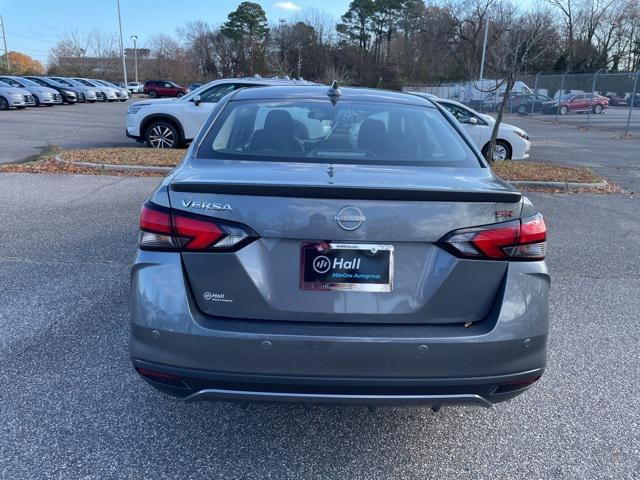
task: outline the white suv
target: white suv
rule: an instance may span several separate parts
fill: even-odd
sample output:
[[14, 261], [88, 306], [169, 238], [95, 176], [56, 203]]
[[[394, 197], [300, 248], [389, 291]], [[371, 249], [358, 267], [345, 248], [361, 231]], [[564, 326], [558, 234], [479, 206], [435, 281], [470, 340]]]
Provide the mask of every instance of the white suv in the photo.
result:
[[140, 142], [145, 142], [150, 148], [179, 148], [192, 141], [201, 126], [218, 101], [226, 95], [237, 89], [251, 87], [287, 85], [312, 85], [315, 83], [299, 80], [261, 78], [257, 76], [248, 78], [239, 78], [215, 80], [200, 87], [186, 95], [179, 98], [153, 99], [136, 102], [128, 107], [126, 122], [126, 135]]

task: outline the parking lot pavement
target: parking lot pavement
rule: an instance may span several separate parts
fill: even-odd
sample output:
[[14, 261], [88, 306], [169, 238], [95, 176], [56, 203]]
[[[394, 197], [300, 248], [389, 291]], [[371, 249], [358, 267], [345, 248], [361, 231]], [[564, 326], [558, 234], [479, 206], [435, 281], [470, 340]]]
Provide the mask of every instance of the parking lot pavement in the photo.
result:
[[[573, 113], [563, 116], [559, 116], [558, 120], [560, 124], [568, 125], [576, 127], [582, 127], [587, 126], [587, 123], [592, 127], [599, 130], [622, 134], [626, 131], [627, 120], [629, 119], [629, 107], [610, 107], [601, 114], [593, 114], [589, 115], [581, 113]], [[636, 106], [632, 112], [629, 124], [629, 133], [637, 135], [640, 134], [640, 106]], [[556, 123], [556, 114], [536, 114], [535, 117], [541, 120], [554, 124]]]
[[135, 375], [128, 361], [129, 271], [134, 252], [139, 205], [159, 179], [97, 176], [44, 176], [0, 174], [0, 242], [0, 330], [0, 478], [306, 478], [366, 479], [413, 478], [638, 478], [640, 474], [640, 363], [637, 356], [640, 333], [640, 257], [638, 200], [629, 195], [530, 195], [545, 213], [550, 230], [549, 266], [552, 274], [551, 327], [548, 370], [540, 383], [522, 397], [489, 410], [477, 408], [445, 408], [436, 414], [427, 409], [384, 408], [373, 412], [360, 408], [251, 405], [246, 408], [226, 403], [184, 404], [155, 392]]
[[0, 112], [0, 163], [9, 163], [24, 160], [40, 153], [51, 146], [73, 148], [128, 146], [136, 146], [141, 145], [125, 136], [125, 118], [127, 106], [138, 99], [137, 97], [126, 102], [62, 105], [50, 107], [29, 108], [22, 110], [10, 110]]
[[536, 117], [525, 117], [517, 115], [510, 115], [503, 121], [521, 127], [530, 135], [532, 144], [530, 161], [550, 163], [571, 166], [584, 166], [592, 168], [595, 172], [606, 178], [615, 182], [629, 192], [640, 192], [640, 136], [633, 136], [629, 138], [622, 138], [621, 132], [617, 133], [601, 130], [595, 127], [588, 130], [583, 130], [571, 125], [563, 124], [555, 125]]

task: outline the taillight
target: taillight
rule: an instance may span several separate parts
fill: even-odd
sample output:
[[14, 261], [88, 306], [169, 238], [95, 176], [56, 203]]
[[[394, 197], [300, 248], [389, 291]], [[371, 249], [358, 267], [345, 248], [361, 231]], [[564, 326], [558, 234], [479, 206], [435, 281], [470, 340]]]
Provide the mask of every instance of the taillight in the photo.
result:
[[216, 251], [231, 251], [239, 249], [254, 240], [257, 236], [252, 230], [242, 225], [227, 221], [204, 216], [181, 212], [147, 202], [142, 207], [140, 218], [140, 236], [139, 245], [141, 249], [150, 250]]
[[541, 213], [531, 217], [502, 223], [463, 229], [451, 232], [441, 239], [438, 243], [458, 257], [467, 258], [497, 260], [541, 260], [545, 258], [546, 252], [546, 227]]

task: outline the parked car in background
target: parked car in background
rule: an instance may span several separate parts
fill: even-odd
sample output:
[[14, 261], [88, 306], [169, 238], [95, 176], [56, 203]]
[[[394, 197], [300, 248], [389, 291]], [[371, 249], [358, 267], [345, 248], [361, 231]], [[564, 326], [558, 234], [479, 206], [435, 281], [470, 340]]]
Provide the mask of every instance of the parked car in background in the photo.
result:
[[312, 85], [313, 83], [300, 80], [291, 80], [258, 78], [250, 77], [244, 78], [215, 80], [178, 99], [156, 99], [139, 101], [130, 105], [127, 112], [126, 127], [127, 136], [141, 142], [146, 142], [150, 148], [179, 148], [192, 140], [208, 115], [220, 99], [229, 93], [240, 88], [281, 85]]
[[[443, 99], [419, 92], [408, 92], [433, 101], [446, 109], [458, 120], [485, 157], [489, 147], [495, 119], [488, 115], [476, 111], [454, 100]], [[493, 160], [505, 160], [510, 159], [519, 160], [528, 158], [531, 144], [528, 134], [520, 128], [501, 121], [499, 129], [493, 156]]]
[[47, 106], [52, 106], [55, 104], [62, 104], [62, 97], [59, 92], [49, 87], [45, 87], [25, 78], [14, 76], [0, 76], [0, 81], [1, 81], [13, 87], [23, 89], [28, 92], [33, 96], [33, 100], [34, 106], [44, 105]]
[[[0, 110], [7, 110], [11, 108], [22, 109], [26, 108], [28, 105], [27, 100], [27, 94], [30, 98], [31, 94], [24, 93], [24, 90], [11, 86], [4, 82], [0, 81]], [[30, 102], [33, 103], [33, 97]]]
[[142, 92], [152, 98], [163, 97], [181, 97], [189, 93], [188, 89], [178, 85], [174, 82], [162, 80], [152, 80], [145, 82]]
[[86, 78], [77, 78], [75, 77], [72, 79], [88, 87], [94, 88], [97, 92], [98, 98], [99, 101], [104, 102], [108, 101], [111, 102], [119, 100], [119, 89], [112, 87], [108, 87]]
[[500, 92], [498, 93], [494, 92], [490, 92], [484, 97], [482, 101], [481, 110], [486, 111], [494, 111], [499, 110], [501, 104], [504, 100], [504, 92]]
[[609, 100], [605, 97], [598, 94], [590, 94], [574, 93], [562, 95], [560, 98], [543, 103], [542, 112], [548, 114], [554, 114], [557, 112], [561, 115], [565, 115], [571, 113], [583, 113], [591, 111], [595, 114], [601, 114], [609, 105]]
[[200, 87], [204, 84], [201, 83], [190, 83], [188, 87], [189, 92], [191, 92]]
[[79, 98], [80, 103], [84, 101], [91, 103], [95, 103], [98, 99], [98, 92], [96, 88], [87, 86], [70, 78], [62, 77], [48, 77], [61, 84], [74, 88], [80, 91]]
[[123, 102], [127, 101], [130, 97], [130, 93], [127, 88], [123, 88], [113, 83], [103, 80], [95, 79], [91, 79], [92, 82], [108, 87], [116, 89], [119, 94], [119, 101]]
[[525, 114], [535, 112], [541, 112], [543, 103], [553, 100], [551, 98], [545, 95], [536, 93], [535, 94], [523, 93], [513, 95], [509, 110], [511, 112], [516, 112], [520, 114]]
[[640, 93], [636, 93], [634, 98], [634, 96], [630, 93], [626, 93], [624, 99], [627, 105], [632, 105], [632, 102], [634, 107], [640, 107]]
[[69, 104], [74, 104], [78, 102], [80, 97], [85, 98], [80, 89], [76, 87], [61, 83], [51, 78], [38, 76], [24, 76], [24, 77], [42, 86], [48, 87], [58, 91], [61, 94], [63, 102]]
[[604, 96], [609, 100], [609, 106], [627, 106], [629, 105], [626, 98], [624, 97], [619, 96], [614, 93], [608, 93]]
[[219, 103], [218, 115], [210, 114], [183, 161], [150, 196], [141, 209], [139, 246], [131, 276], [132, 301], [129, 352], [135, 371], [154, 388], [189, 401], [224, 400], [352, 404], [421, 405], [435, 407], [466, 404], [487, 406], [516, 397], [537, 382], [545, 370], [549, 324], [548, 296], [550, 280], [546, 263], [546, 225], [538, 209], [514, 187], [498, 178], [452, 117], [432, 102], [399, 92], [318, 86], [283, 86], [235, 90]]
[[144, 89], [144, 84], [140, 82], [130, 82], [127, 84], [127, 88], [131, 94], [142, 94]]

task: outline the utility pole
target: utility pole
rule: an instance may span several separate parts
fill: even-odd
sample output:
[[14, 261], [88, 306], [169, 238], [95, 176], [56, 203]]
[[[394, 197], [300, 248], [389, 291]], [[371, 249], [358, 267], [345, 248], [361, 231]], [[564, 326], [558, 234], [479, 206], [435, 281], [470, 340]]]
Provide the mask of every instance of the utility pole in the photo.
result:
[[297, 78], [299, 79], [301, 78], [302, 60], [301, 54], [302, 48], [302, 44], [298, 44], [297, 49], [298, 49], [298, 53], [297, 72]]
[[127, 79], [126, 62], [125, 58], [124, 49], [122, 30], [122, 26], [120, 8], [120, 0], [117, 0], [117, 9], [119, 26], [120, 40], [120, 50], [122, 61], [124, 81], [125, 88], [128, 83]]
[[4, 46], [5, 58], [7, 73], [9, 73], [10, 66], [9, 59], [9, 53], [7, 48], [6, 35], [2, 16], [0, 14], [0, 29], [2, 33], [2, 35]]
[[131, 37], [129, 37], [133, 40], [134, 46], [134, 55], [135, 75], [135, 81], [137, 84], [138, 80], [138, 69], [137, 48], [137, 39], [138, 39], [137, 35], [131, 35]]
[[487, 18], [485, 22], [484, 36], [481, 62], [479, 79], [481, 88], [482, 88], [482, 83], [484, 71], [485, 58], [486, 54], [487, 40], [488, 33], [489, 19]]

